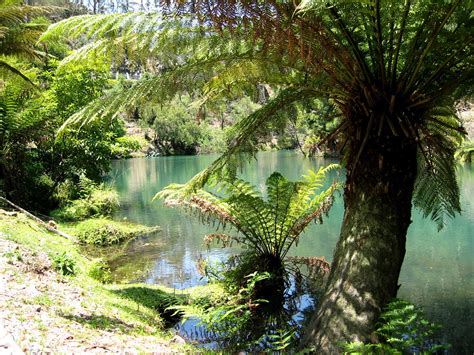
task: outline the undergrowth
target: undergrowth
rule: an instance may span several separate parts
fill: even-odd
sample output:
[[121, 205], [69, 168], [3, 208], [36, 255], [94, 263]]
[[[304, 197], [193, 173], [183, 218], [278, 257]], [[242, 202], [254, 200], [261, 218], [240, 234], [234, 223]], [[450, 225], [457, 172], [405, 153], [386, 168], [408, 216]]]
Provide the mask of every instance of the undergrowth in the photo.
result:
[[[62, 206], [50, 213], [52, 217], [61, 221], [80, 221], [92, 217], [103, 217], [110, 216], [113, 212], [117, 210], [120, 205], [117, 192], [104, 183], [97, 184], [91, 180], [81, 176], [79, 183], [79, 190], [75, 193], [78, 198], [73, 200], [66, 200], [62, 202]], [[68, 194], [64, 191], [61, 195], [68, 196]]]
[[393, 299], [386, 307], [384, 311], [380, 316], [379, 322], [375, 334], [379, 336], [381, 342], [373, 344], [355, 343], [348, 343], [343, 346], [344, 352], [349, 353], [361, 353], [365, 354], [372, 353], [403, 354], [435, 354], [447, 350], [450, 346], [442, 342], [438, 337], [441, 326], [426, 319], [422, 308], [404, 300], [398, 299]]

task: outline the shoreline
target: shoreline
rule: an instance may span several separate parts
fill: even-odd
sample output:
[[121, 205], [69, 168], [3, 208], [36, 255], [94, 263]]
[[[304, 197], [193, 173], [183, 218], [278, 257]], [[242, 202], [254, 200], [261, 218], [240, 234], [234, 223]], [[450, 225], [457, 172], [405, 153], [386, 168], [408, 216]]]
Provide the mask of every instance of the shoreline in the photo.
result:
[[[3, 338], [0, 330], [0, 344], [8, 342], [9, 348], [28, 352], [141, 352], [180, 353], [193, 349], [192, 345], [186, 344], [169, 329], [164, 328], [165, 321], [158, 309], [143, 304], [139, 297], [132, 299], [119, 291], [128, 285], [115, 284], [103, 285], [86, 274], [91, 262], [78, 251], [77, 245], [45, 230], [28, 219], [19, 212], [16, 216], [0, 214], [0, 288], [8, 291], [0, 294], [0, 325], [3, 323], [7, 337]], [[65, 251], [74, 259], [77, 271], [75, 276], [63, 276], [53, 269], [52, 255]], [[154, 290], [167, 295], [168, 290], [164, 287], [154, 286]]]

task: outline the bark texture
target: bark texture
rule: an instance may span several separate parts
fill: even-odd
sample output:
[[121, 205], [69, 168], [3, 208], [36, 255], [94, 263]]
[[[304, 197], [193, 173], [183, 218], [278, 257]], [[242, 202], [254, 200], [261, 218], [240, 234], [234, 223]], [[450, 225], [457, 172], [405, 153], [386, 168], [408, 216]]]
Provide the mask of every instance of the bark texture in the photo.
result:
[[355, 155], [349, 157], [347, 166], [353, 166], [347, 173], [346, 187], [344, 193], [345, 213], [339, 241], [336, 247], [333, 264], [326, 291], [303, 339], [303, 344], [315, 347], [317, 353], [332, 354], [341, 352], [339, 345], [343, 342], [367, 342], [373, 340], [374, 326], [384, 305], [397, 294], [398, 278], [405, 253], [406, 232], [411, 221], [411, 202], [416, 174], [416, 145], [395, 136], [388, 140], [368, 142], [358, 162], [354, 165]]

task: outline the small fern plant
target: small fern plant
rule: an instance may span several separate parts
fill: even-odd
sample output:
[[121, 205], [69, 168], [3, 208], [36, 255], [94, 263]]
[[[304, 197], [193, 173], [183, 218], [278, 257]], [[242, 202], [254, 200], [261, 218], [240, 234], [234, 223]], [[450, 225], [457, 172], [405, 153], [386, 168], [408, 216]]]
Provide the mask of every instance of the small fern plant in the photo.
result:
[[426, 319], [424, 312], [422, 308], [404, 300], [398, 299], [394, 299], [388, 303], [380, 317], [377, 330], [374, 333], [379, 336], [383, 342], [370, 344], [358, 343], [356, 342], [343, 344], [344, 353], [349, 354], [357, 353], [360, 354], [378, 353], [383, 354], [427, 354], [440, 353], [449, 349], [450, 345], [442, 342], [438, 337], [441, 326]]
[[224, 246], [230, 246], [234, 241], [247, 248], [257, 256], [262, 263], [269, 263], [269, 269], [280, 267], [291, 246], [298, 243], [300, 235], [312, 221], [322, 222], [323, 216], [327, 214], [334, 200], [334, 194], [339, 186], [335, 181], [328, 188], [322, 189], [327, 173], [339, 167], [335, 163], [315, 171], [310, 170], [300, 181], [290, 181], [277, 172], [272, 173], [266, 181], [266, 197], [254, 186], [244, 180], [238, 179], [231, 181], [221, 181], [212, 185], [216, 193], [201, 189], [190, 194], [185, 185], [175, 184], [170, 185], [154, 196], [164, 200], [165, 205], [182, 207], [188, 212], [197, 214], [204, 223], [217, 224], [217, 229], [225, 230], [229, 224], [235, 233], [230, 234], [218, 233], [206, 235], [204, 241], [208, 245], [213, 241], [221, 242]]

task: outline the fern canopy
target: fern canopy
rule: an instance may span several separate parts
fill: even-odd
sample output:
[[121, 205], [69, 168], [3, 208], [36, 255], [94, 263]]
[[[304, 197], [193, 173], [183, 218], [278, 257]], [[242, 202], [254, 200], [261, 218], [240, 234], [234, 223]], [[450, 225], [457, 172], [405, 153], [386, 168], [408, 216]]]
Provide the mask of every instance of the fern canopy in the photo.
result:
[[205, 237], [207, 244], [216, 239], [227, 246], [233, 241], [243, 245], [260, 255], [269, 255], [274, 256], [282, 260], [286, 255], [293, 244], [297, 243], [301, 234], [311, 222], [315, 220], [322, 223], [323, 216], [327, 214], [334, 200], [334, 193], [340, 185], [334, 183], [324, 190], [325, 178], [330, 171], [337, 169], [338, 165], [332, 164], [315, 172], [310, 170], [300, 181], [290, 181], [276, 171], [269, 176], [266, 182], [266, 199], [256, 187], [245, 181], [240, 179], [218, 182], [212, 186], [218, 192], [214, 193], [201, 189], [190, 195], [186, 189], [186, 185], [174, 184], [167, 187], [154, 197], [164, 200], [165, 205], [183, 207], [186, 212], [198, 214], [205, 223], [218, 223], [218, 228], [224, 229], [229, 225], [239, 234], [212, 234]]
[[74, 17], [53, 25], [43, 37], [44, 42], [57, 41], [64, 37], [75, 44], [75, 52], [62, 62], [65, 68], [72, 63], [106, 61], [113, 69], [125, 65], [140, 77], [122, 90], [101, 98], [73, 116], [66, 124], [84, 124], [113, 115], [132, 106], [140, 105], [148, 100], [161, 101], [168, 100], [182, 92], [191, 93], [197, 106], [204, 106], [219, 98], [241, 95], [255, 89], [255, 85], [270, 85], [277, 93], [268, 104], [236, 127], [227, 152], [208, 169], [192, 179], [191, 189], [202, 187], [213, 174], [220, 174], [228, 167], [234, 169], [242, 151], [254, 151], [259, 134], [273, 122], [282, 120], [282, 114], [304, 100], [319, 98], [329, 99], [336, 106], [340, 116], [331, 138], [337, 137], [346, 156], [345, 162], [349, 174], [365, 156], [369, 142], [382, 145], [394, 137], [402, 137], [401, 141], [417, 145], [420, 157], [414, 203], [441, 227], [446, 218], [460, 211], [453, 156], [453, 145], [464, 132], [454, 110], [458, 99], [471, 95], [474, 81], [472, 42], [472, 0], [436, 1], [418, 0], [396, 1], [380, 0], [286, 1], [225, 1], [198, 0], [190, 2], [164, 1], [164, 13], [133, 13]]
[[37, 42], [42, 33], [47, 29], [49, 22], [45, 19], [40, 17], [54, 12], [58, 12], [58, 8], [45, 6], [28, 6], [17, 0], [0, 1], [0, 72], [1, 76], [14, 75], [33, 85], [27, 74], [11, 63], [10, 58], [16, 58], [30, 60], [34, 60], [42, 58], [47, 55], [37, 46]]

